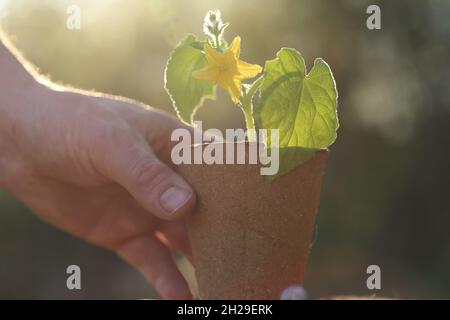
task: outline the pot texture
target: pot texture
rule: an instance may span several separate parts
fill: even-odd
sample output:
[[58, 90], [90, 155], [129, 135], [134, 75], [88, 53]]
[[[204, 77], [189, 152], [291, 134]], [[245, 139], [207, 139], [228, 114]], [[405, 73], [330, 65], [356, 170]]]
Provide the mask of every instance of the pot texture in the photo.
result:
[[188, 218], [188, 229], [201, 299], [279, 299], [283, 289], [295, 284], [302, 284], [309, 252], [311, 238], [315, 227], [315, 217], [319, 202], [321, 183], [327, 151], [318, 151], [314, 157], [289, 173], [269, 183], [265, 176], [260, 176], [260, 165], [180, 165], [180, 172], [197, 192], [197, 205], [194, 211]]

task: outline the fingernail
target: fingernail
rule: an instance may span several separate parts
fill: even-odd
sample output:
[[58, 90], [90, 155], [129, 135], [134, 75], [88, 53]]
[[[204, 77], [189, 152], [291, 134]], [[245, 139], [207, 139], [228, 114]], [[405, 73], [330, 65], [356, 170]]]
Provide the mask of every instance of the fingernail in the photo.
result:
[[281, 296], [281, 300], [306, 300], [307, 298], [307, 294], [305, 289], [301, 286], [295, 286], [295, 285], [287, 288], [282, 292]]
[[163, 208], [168, 214], [172, 214], [185, 205], [193, 194], [189, 191], [174, 186], [169, 188], [161, 195], [160, 199], [160, 203]]

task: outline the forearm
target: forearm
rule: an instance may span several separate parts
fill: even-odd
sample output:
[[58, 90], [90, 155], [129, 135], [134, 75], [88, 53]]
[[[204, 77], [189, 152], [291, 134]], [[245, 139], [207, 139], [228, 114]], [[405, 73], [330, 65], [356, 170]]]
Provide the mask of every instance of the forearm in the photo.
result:
[[30, 99], [30, 93], [37, 90], [38, 85], [34, 79], [14, 54], [8, 48], [6, 44], [1, 41], [3, 37], [0, 37], [0, 187], [3, 187], [6, 174], [5, 163], [12, 154], [14, 146], [13, 137], [15, 133], [15, 125], [18, 115], [24, 112], [27, 105], [26, 100]]
[[3, 100], [8, 95], [17, 95], [23, 94], [25, 90], [35, 83], [33, 76], [29, 73], [25, 67], [25, 60], [20, 56], [18, 52], [0, 33], [0, 99]]

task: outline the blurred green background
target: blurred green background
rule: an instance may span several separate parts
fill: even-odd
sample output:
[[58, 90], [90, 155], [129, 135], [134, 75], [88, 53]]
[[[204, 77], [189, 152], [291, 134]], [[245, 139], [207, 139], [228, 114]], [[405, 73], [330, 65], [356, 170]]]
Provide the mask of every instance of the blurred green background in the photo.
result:
[[[133, 98], [173, 113], [170, 101], [163, 87], [164, 66], [172, 48], [188, 31], [201, 36], [202, 19], [208, 9], [219, 9], [231, 24], [226, 33], [228, 41], [238, 34], [242, 36], [242, 59], [263, 65], [265, 60], [272, 59], [281, 46], [297, 48], [302, 52], [309, 68], [315, 57], [321, 56], [331, 65], [337, 82], [341, 125], [337, 142], [333, 145], [324, 182], [316, 233], [305, 285], [312, 298], [340, 294], [376, 294], [406, 298], [450, 298], [450, 174], [449, 170], [450, 150], [450, 0], [415, 1], [309, 0], [217, 0], [213, 1], [151, 0], [120, 1], [116, 0], [0, 0], [0, 22], [26, 57], [57, 82], [74, 86]], [[113, 254], [91, 246], [42, 223], [31, 212], [8, 195], [0, 192], [0, 298], [142, 298], [157, 297], [153, 290], [136, 271], [126, 265]], [[207, 102], [196, 117], [204, 121], [204, 127], [244, 127], [243, 117], [223, 93], [219, 91], [219, 100]], [[71, 264], [81, 265], [82, 273], [82, 291], [66, 290], [66, 267]], [[374, 292], [366, 288], [366, 267], [371, 264], [380, 265], [382, 272], [382, 290]], [[366, 9], [369, 4], [379, 4], [382, 12], [382, 30], [369, 31], [366, 27]], [[67, 6], [75, 3], [81, 7], [81, 30], [66, 29]]]

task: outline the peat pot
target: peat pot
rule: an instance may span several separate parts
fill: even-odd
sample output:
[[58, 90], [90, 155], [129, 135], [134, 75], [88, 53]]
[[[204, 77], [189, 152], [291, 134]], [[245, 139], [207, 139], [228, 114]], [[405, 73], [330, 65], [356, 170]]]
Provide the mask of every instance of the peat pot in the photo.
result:
[[[319, 203], [321, 183], [327, 151], [323, 150], [316, 153], [314, 157], [273, 182], [268, 182], [267, 177], [260, 175], [260, 165], [243, 164], [239, 165], [221, 164], [203, 165], [193, 164], [181, 164], [179, 171], [197, 192], [197, 206], [187, 220], [189, 237], [193, 253], [193, 260], [201, 298], [206, 299], [279, 299], [282, 291], [289, 286], [302, 284], [308, 257], [312, 235], [315, 228], [315, 218]], [[199, 145], [191, 148], [201, 148], [205, 146]]]

